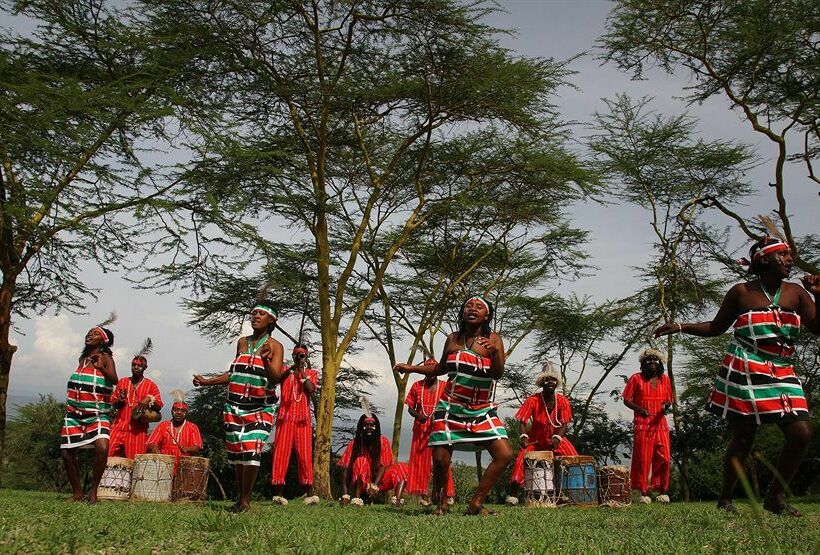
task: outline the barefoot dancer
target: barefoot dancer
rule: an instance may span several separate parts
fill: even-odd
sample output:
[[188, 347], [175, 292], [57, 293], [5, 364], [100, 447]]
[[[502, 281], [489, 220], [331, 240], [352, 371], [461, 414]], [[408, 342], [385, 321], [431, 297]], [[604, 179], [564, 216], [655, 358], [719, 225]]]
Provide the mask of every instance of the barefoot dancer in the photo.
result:
[[671, 450], [670, 433], [665, 415], [674, 403], [670, 379], [664, 374], [663, 354], [655, 349], [648, 348], [639, 353], [640, 372], [633, 374], [629, 379], [622, 394], [624, 404], [634, 412], [634, 434], [631, 464], [631, 488], [641, 492], [640, 503], [651, 503], [651, 499], [648, 495], [650, 487], [649, 477], [651, 472], [651, 489], [660, 493], [656, 500], [661, 503], [669, 503], [668, 491], [671, 471]]
[[88, 501], [94, 504], [97, 500], [97, 489], [106, 465], [109, 443], [111, 419], [110, 414], [111, 409], [110, 400], [114, 386], [117, 382], [116, 370], [111, 350], [114, 340], [114, 335], [110, 330], [103, 327], [113, 321], [113, 317], [97, 327], [91, 329], [85, 336], [85, 346], [79, 358], [79, 365], [69, 379], [67, 390], [66, 412], [61, 432], [61, 454], [73, 492], [72, 500], [77, 501], [83, 500], [83, 491], [80, 481], [77, 448], [94, 448], [95, 452], [91, 485], [88, 495]]
[[435, 491], [439, 493], [439, 506], [435, 513], [442, 514], [448, 510], [444, 494], [453, 449], [487, 449], [493, 459], [486, 470], [468, 506], [467, 515], [491, 514], [482, 504], [490, 489], [495, 483], [513, 456], [504, 426], [497, 414], [497, 404], [493, 402], [495, 383], [503, 375], [505, 360], [504, 347], [501, 338], [489, 328], [494, 311], [491, 303], [478, 295], [466, 300], [459, 312], [459, 330], [449, 335], [445, 344], [441, 362], [435, 365], [421, 366], [398, 364], [394, 369], [399, 372], [413, 372], [425, 375], [448, 375], [446, 387], [432, 417], [432, 430], [428, 445], [434, 448], [433, 458]]
[[[793, 262], [788, 244], [765, 236], [750, 248], [750, 269], [757, 279], [733, 286], [726, 295], [718, 312], [712, 321], [700, 323], [665, 323], [654, 332], [657, 337], [673, 333], [681, 333], [709, 337], [721, 335], [734, 321], [734, 334], [726, 353], [707, 402], [707, 410], [727, 420], [733, 436], [727, 448], [718, 507], [731, 512], [736, 512], [730, 500], [738, 478], [733, 462], [743, 464], [749, 453], [759, 424], [775, 423], [786, 437], [776, 470], [787, 485], [795, 474], [806, 452], [811, 436], [808, 408], [800, 380], [795, 374], [793, 366], [794, 345], [801, 323], [815, 334], [820, 334], [820, 320], [817, 316], [816, 305], [820, 296], [820, 275], [808, 275], [801, 278], [805, 288], [783, 281], [789, 276]], [[800, 512], [786, 502], [783, 484], [773, 478], [763, 506], [772, 513], [799, 516]]]
[[[432, 457], [433, 449], [427, 445], [432, 428], [431, 417], [443, 393], [446, 382], [437, 379], [435, 375], [430, 375], [413, 383], [405, 399], [409, 414], [414, 418], [413, 431], [409, 461], [410, 473], [407, 486], [407, 493], [421, 496], [421, 504], [426, 507], [430, 505], [429, 493], [432, 470]], [[448, 474], [447, 493], [448, 503], [451, 504], [455, 493], [451, 469]], [[435, 359], [428, 359], [422, 364], [425, 366], [438, 364]]]
[[[555, 391], [562, 382], [562, 376], [550, 361], [544, 363], [542, 371], [535, 381], [535, 386], [542, 387], [542, 391], [527, 398], [514, 417], [520, 422], [521, 436], [521, 446], [510, 477], [510, 493], [505, 503], [509, 505], [518, 505], [517, 490], [524, 482], [524, 457], [527, 452], [536, 451], [552, 451], [555, 456], [572, 456], [578, 454], [571, 442], [565, 437], [572, 418], [572, 410], [568, 399]], [[525, 425], [531, 420], [530, 428], [525, 430]]]
[[[346, 448], [344, 454], [337, 464], [344, 469], [341, 504], [363, 505], [365, 496], [372, 499], [378, 492], [393, 490], [393, 495], [390, 501], [393, 505], [403, 504], [402, 498], [409, 471], [407, 463], [394, 463], [390, 441], [381, 434], [379, 419], [375, 416], [367, 412], [359, 418], [355, 435]], [[353, 499], [348, 493], [348, 487], [353, 489]]]
[[239, 498], [232, 512], [245, 512], [249, 507], [251, 495], [261, 461], [261, 453], [272, 430], [274, 417], [273, 388], [280, 379], [283, 356], [283, 346], [270, 335], [275, 327], [277, 316], [271, 302], [261, 301], [251, 310], [251, 325], [253, 332], [252, 336], [240, 338], [237, 345], [237, 354], [228, 372], [211, 378], [195, 375], [193, 381], [194, 386], [229, 385], [223, 414], [228, 462], [234, 466]]
[[286, 505], [288, 501], [282, 496], [287, 471], [292, 452], [295, 451], [298, 469], [298, 479], [304, 490], [305, 495], [304, 504], [309, 505], [319, 504], [319, 498], [313, 494], [312, 428], [310, 406], [318, 381], [318, 371], [306, 367], [308, 356], [307, 344], [297, 344], [292, 351], [294, 365], [283, 369], [280, 387], [280, 403], [277, 414], [275, 435], [273, 445], [271, 481], [275, 491], [272, 501], [277, 504]]

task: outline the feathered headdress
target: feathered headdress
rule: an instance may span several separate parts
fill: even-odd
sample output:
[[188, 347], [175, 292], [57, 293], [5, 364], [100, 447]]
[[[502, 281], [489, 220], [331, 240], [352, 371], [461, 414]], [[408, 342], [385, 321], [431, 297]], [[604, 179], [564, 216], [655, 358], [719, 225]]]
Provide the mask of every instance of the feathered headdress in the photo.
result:
[[761, 241], [756, 242], [750, 249], [748, 259], [744, 257], [737, 261], [741, 266], [750, 267], [755, 260], [768, 254], [783, 251], [787, 251], [791, 249], [790, 245], [785, 235], [777, 226], [770, 216], [760, 215], [756, 218], [766, 230], [767, 234], [763, 237]]
[[140, 350], [134, 355], [133, 360], [140, 360], [145, 363], [147, 363], [147, 356], [153, 352], [153, 343], [151, 338], [147, 337], [144, 342]]
[[174, 399], [172, 407], [183, 407], [187, 409], [188, 407], [187, 403], [184, 401], [185, 393], [180, 389], [175, 389], [170, 391], [170, 396]]
[[369, 401], [362, 395], [360, 398], [360, 405], [365, 416], [365, 420], [371, 420], [376, 421], [372, 414], [372, 412]]
[[639, 363], [642, 364], [647, 358], [651, 356], [655, 356], [662, 364], [666, 364], [666, 355], [657, 349], [651, 348], [646, 348], [640, 351], [638, 358]]
[[109, 347], [113, 345], [113, 334], [106, 327], [113, 323], [117, 320], [117, 316], [116, 312], [112, 311], [107, 319], [100, 323], [95, 326], [98, 331], [103, 335], [105, 345]]
[[534, 384], [538, 387], [542, 387], [546, 379], [551, 377], [556, 379], [558, 383], [558, 387], [561, 387], [563, 383], [562, 375], [555, 365], [550, 361], [543, 362], [541, 373], [537, 377]]

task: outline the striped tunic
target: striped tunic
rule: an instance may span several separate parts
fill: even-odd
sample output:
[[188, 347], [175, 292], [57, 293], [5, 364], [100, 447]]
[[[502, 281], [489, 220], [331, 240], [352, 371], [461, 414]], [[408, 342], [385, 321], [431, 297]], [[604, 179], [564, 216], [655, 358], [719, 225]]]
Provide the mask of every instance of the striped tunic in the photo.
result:
[[230, 367], [227, 397], [223, 412], [224, 427], [226, 435], [226, 447], [229, 464], [237, 464], [259, 466], [261, 461], [261, 453], [273, 428], [275, 395], [273, 388], [269, 383], [261, 357], [255, 354], [264, 342], [260, 343], [254, 350], [250, 347], [252, 339], [248, 338], [249, 350], [235, 358]]
[[722, 418], [759, 424], [788, 422], [808, 418], [808, 407], [800, 379], [795, 373], [793, 364], [794, 344], [800, 332], [800, 315], [790, 310], [783, 309], [778, 305], [779, 290], [767, 309], [749, 311], [739, 316], [734, 323], [734, 336], [728, 346], [708, 399], [706, 409]]
[[466, 348], [449, 354], [446, 363], [448, 378], [444, 391], [432, 416], [431, 432], [428, 442], [428, 446], [451, 446], [460, 450], [475, 450], [484, 448], [479, 443], [508, 437], [506, 430], [497, 413], [497, 405], [494, 401], [495, 380], [489, 375], [491, 360], [486, 357], [481, 357], [471, 350]]
[[66, 410], [61, 431], [61, 448], [66, 449], [82, 447], [92, 447], [93, 442], [99, 439], [109, 439], [111, 423], [111, 396], [114, 386], [107, 382], [102, 372], [93, 367], [85, 360], [82, 365], [75, 370], [68, 381], [67, 390]]

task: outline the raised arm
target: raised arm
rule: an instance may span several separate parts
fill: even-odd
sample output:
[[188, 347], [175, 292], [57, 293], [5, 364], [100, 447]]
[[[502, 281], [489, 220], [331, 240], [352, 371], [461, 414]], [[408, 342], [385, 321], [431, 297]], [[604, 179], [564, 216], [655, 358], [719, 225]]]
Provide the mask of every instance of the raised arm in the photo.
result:
[[739, 303], [740, 294], [745, 284], [737, 284], [728, 291], [715, 317], [710, 321], [695, 323], [683, 323], [667, 322], [654, 331], [654, 337], [659, 337], [676, 333], [684, 333], [704, 337], [714, 337], [723, 334], [733, 323], [741, 311]]
[[275, 384], [280, 383], [282, 379], [282, 366], [284, 355], [284, 349], [280, 342], [270, 337], [259, 351], [259, 355], [262, 359], [266, 374], [266, 376], [270, 383]]
[[103, 374], [105, 380], [109, 383], [116, 385], [118, 380], [115, 363], [111, 355], [105, 352], [100, 352], [91, 355], [90, 360], [92, 366]]

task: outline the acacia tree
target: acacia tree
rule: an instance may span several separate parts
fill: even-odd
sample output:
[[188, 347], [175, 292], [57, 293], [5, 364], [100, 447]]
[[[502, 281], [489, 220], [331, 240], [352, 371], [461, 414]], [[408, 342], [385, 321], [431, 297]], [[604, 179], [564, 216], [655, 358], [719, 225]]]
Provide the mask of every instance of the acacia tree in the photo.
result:
[[[655, 254], [640, 276], [648, 283], [641, 293], [657, 311], [650, 322], [671, 321], [701, 315], [706, 308], [720, 302], [726, 283], [721, 276], [714, 277], [706, 261], [717, 252], [725, 252], [725, 241], [720, 240], [721, 235], [707, 228], [697, 220], [705, 208], [699, 199], [708, 197], [727, 202], [736, 201], [748, 193], [748, 185], [742, 180], [751, 156], [745, 146], [725, 141], [705, 141], [696, 137], [694, 121], [686, 115], [666, 117], [648, 110], [648, 99], [635, 102], [623, 95], [607, 102], [609, 113], [595, 115], [597, 128], [589, 143], [612, 182], [612, 191], [616, 197], [646, 209], [649, 215]], [[667, 370], [673, 393], [677, 397], [674, 357], [675, 335], [669, 335], [666, 342]], [[681, 459], [682, 495], [688, 500], [686, 456]], [[673, 409], [674, 431], [681, 436], [682, 423], [679, 410], [676, 404]]]
[[[546, 95], [565, 72], [559, 65], [543, 60], [515, 58], [497, 44], [494, 31], [479, 21], [489, 11], [480, 3], [462, 3], [446, 0], [430, 3], [399, 3], [384, 1], [335, 2], [331, 1], [262, 3], [253, 1], [171, 0], [152, 5], [153, 21], [183, 42], [200, 42], [200, 64], [210, 70], [200, 84], [203, 98], [223, 97], [220, 125], [203, 126], [193, 147], [203, 181], [211, 185], [209, 201], [262, 219], [275, 213], [290, 232], [298, 234], [313, 246], [322, 357], [322, 392], [318, 408], [315, 463], [317, 493], [330, 498], [329, 469], [337, 373], [392, 260], [412, 232], [424, 224], [438, 204], [453, 194], [431, 175], [435, 161], [457, 146], [459, 136], [492, 125], [535, 141], [542, 140], [541, 117], [549, 112]], [[368, 230], [393, 235], [380, 254], [372, 285], [359, 296], [354, 277]], [[194, 274], [207, 272], [219, 260], [195, 266]], [[244, 254], [254, 259], [258, 245], [250, 242]], [[353, 229], [346, 243], [334, 242], [334, 237]], [[389, 210], [379, 210], [386, 198], [394, 199]], [[473, 185], [466, 182], [459, 193]]]
[[0, 33], [0, 267], [3, 276], [0, 286], [0, 455], [2, 459], [5, 434], [7, 393], [15, 347], [8, 341], [14, 319], [53, 310], [83, 311], [83, 300], [96, 294], [82, 280], [78, 270], [86, 263], [96, 263], [105, 271], [120, 265], [134, 250], [135, 239], [144, 229], [144, 210], [168, 197], [177, 183], [158, 167], [143, 163], [150, 143], [168, 149], [167, 123], [175, 111], [174, 90], [186, 69], [185, 52], [159, 47], [134, 14], [107, 7], [103, 0], [58, 2], [32, 0], [0, 3], [0, 10], [32, 19], [36, 26], [30, 34]]
[[[820, 179], [813, 166], [820, 152], [820, 80], [817, 69], [820, 62], [816, 34], [820, 24], [820, 13], [815, 2], [808, 0], [752, 0], [741, 2], [717, 2], [710, 0], [624, 0], [617, 5], [608, 21], [607, 33], [602, 37], [603, 57], [639, 78], [647, 65], [654, 65], [671, 74], [683, 67], [691, 73], [694, 82], [686, 89], [690, 102], [701, 102], [714, 97], [722, 97], [730, 102], [732, 109], [739, 111], [752, 129], [766, 139], [774, 149], [771, 189], [774, 195], [773, 204], [794, 254], [795, 264], [806, 272], [818, 273], [818, 263], [798, 250], [802, 239], [795, 233], [788, 206], [788, 189], [784, 177], [786, 163], [795, 162], [805, 165], [808, 185], [820, 185]], [[757, 239], [758, 235], [725, 199], [706, 194], [697, 201], [704, 207], [713, 207], [735, 220], [748, 238]]]

